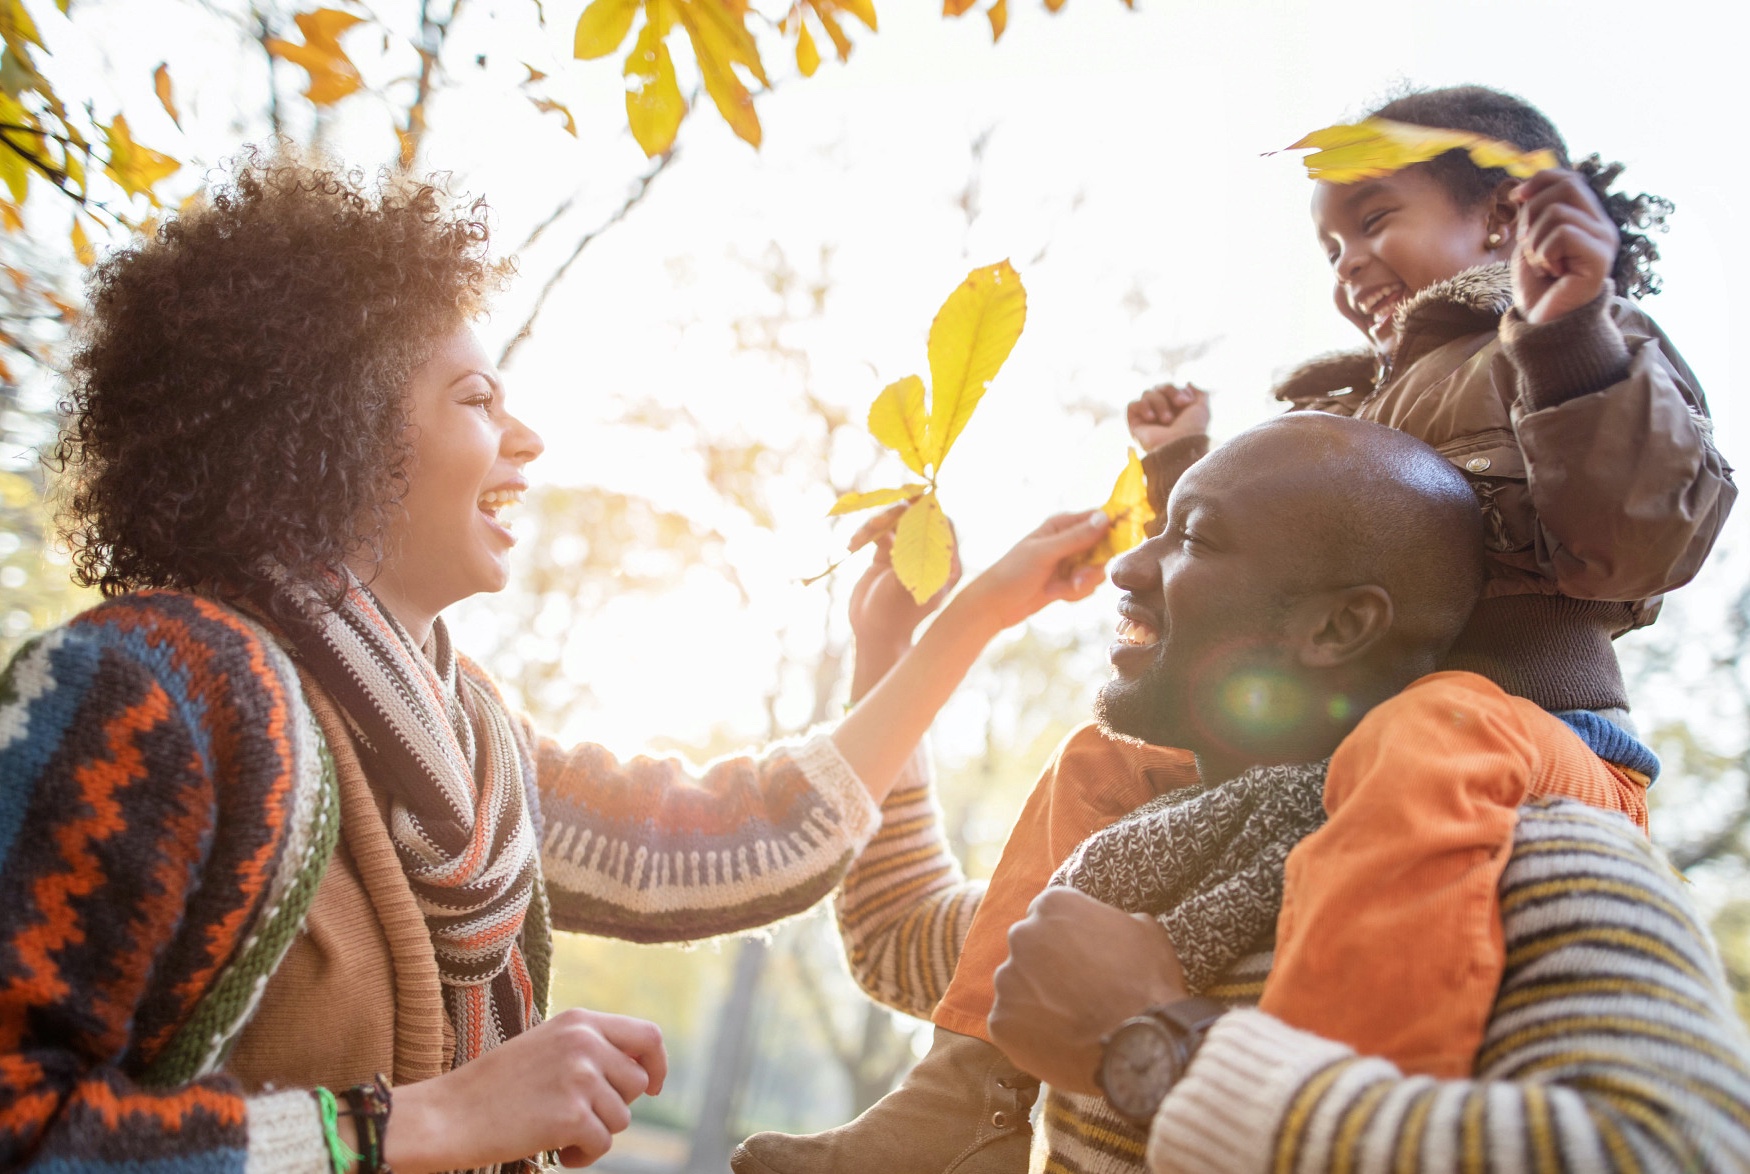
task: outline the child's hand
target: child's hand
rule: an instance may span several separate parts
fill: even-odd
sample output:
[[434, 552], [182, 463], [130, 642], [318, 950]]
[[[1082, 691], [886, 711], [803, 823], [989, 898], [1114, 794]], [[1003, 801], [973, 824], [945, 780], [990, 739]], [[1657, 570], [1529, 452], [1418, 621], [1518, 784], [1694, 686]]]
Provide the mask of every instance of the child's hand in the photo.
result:
[[1550, 322], [1595, 300], [1611, 280], [1620, 242], [1619, 231], [1584, 178], [1571, 170], [1545, 170], [1515, 188], [1509, 197], [1520, 205], [1517, 223], [1517, 240], [1512, 267], [1516, 306], [1526, 321], [1535, 325]]
[[895, 523], [910, 503], [900, 503], [876, 515], [864, 523], [850, 541], [853, 552], [872, 541], [876, 548], [874, 561], [854, 587], [849, 606], [849, 620], [860, 651], [877, 650], [892, 653], [906, 648], [917, 625], [940, 605], [957, 584], [963, 572], [956, 541], [949, 578], [943, 587], [925, 603], [919, 605], [894, 571], [891, 554]]
[[1057, 514], [1017, 543], [1009, 552], [976, 578], [961, 595], [967, 606], [999, 630], [1021, 622], [1055, 599], [1082, 599], [1093, 592], [1104, 577], [1103, 565], [1076, 565], [1101, 539], [1111, 523], [1103, 512]]
[[1132, 437], [1145, 454], [1185, 437], [1207, 433], [1210, 421], [1208, 393], [1191, 385], [1162, 384], [1143, 393], [1127, 406], [1126, 419]]

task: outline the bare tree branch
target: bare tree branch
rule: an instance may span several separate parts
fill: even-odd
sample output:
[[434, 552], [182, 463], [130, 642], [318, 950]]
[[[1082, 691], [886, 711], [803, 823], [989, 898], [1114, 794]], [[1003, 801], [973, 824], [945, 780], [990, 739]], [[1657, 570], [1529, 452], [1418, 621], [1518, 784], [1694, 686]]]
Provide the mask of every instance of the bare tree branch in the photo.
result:
[[527, 316], [517, 331], [506, 344], [498, 358], [498, 367], [505, 368], [522, 344], [529, 336], [550, 295], [563, 279], [585, 249], [602, 234], [625, 219], [644, 199], [656, 178], [664, 172], [678, 156], [678, 148], [659, 157], [653, 166], [636, 180], [623, 203], [603, 222], [583, 235], [567, 257], [546, 280]]

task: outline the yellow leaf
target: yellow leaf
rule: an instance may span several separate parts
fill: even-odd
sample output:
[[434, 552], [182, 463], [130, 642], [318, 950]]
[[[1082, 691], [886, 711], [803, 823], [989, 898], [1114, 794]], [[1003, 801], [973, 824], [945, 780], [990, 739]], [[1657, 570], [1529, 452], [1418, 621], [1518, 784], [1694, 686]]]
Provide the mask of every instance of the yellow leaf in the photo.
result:
[[630, 30], [633, 18], [640, 6], [639, 0], [593, 0], [583, 12], [577, 23], [574, 44], [574, 57], [587, 60], [599, 58], [614, 52], [624, 41]]
[[83, 193], [87, 188], [84, 162], [79, 150], [67, 145], [63, 150], [62, 166], [71, 183]]
[[834, 45], [836, 55], [841, 62], [848, 61], [852, 46], [849, 38], [838, 21], [829, 3], [815, 3], [813, 6], [817, 16]]
[[70, 237], [77, 259], [82, 266], [89, 266], [95, 263], [96, 257], [95, 251], [77, 215], [76, 214], [72, 224]]
[[1025, 321], [1026, 295], [1018, 275], [1007, 260], [973, 271], [949, 297], [933, 321], [929, 336], [928, 352], [931, 375], [931, 404], [924, 460], [938, 468], [969, 419], [988, 386], [1006, 360], [1020, 336]]
[[140, 145], [133, 141], [124, 116], [118, 114], [106, 130], [109, 150], [109, 160], [105, 172], [130, 194], [152, 196], [154, 188], [160, 181], [179, 170], [181, 165], [178, 160]]
[[925, 392], [921, 379], [914, 374], [891, 384], [878, 395], [871, 407], [868, 418], [868, 427], [877, 441], [900, 456], [908, 468], [921, 475], [925, 473], [924, 449], [927, 435], [928, 419], [925, 408]]
[[302, 46], [277, 38], [267, 38], [263, 44], [269, 53], [304, 68], [311, 78], [304, 95], [315, 105], [329, 105], [362, 88], [362, 79], [355, 65], [338, 43], [338, 37], [348, 29], [362, 21], [360, 17], [334, 9], [319, 9], [313, 12], [295, 14], [294, 19], [306, 38]]
[[8, 201], [0, 200], [0, 220], [3, 224], [6, 232], [11, 233], [22, 231], [25, 226], [18, 206]]
[[878, 22], [873, 0], [810, 0], [817, 9], [825, 5], [829, 5], [853, 16], [871, 31], [878, 31]]
[[821, 58], [812, 35], [806, 25], [798, 14], [798, 34], [796, 48], [796, 58], [799, 71], [806, 77], [812, 77], [818, 68]]
[[992, 32], [993, 43], [999, 41], [1006, 27], [1008, 15], [1007, 10], [1007, 0], [995, 0], [994, 4], [987, 10], [987, 14]]
[[180, 116], [174, 101], [171, 80], [168, 71], [167, 63], [161, 63], [153, 73], [154, 90], [163, 107], [180, 130]]
[[977, 0], [943, 0], [943, 16], [948, 17], [958, 17], [963, 15], [974, 6]]
[[0, 0], [0, 34], [8, 44], [18, 41], [33, 44], [40, 48], [44, 48], [34, 21], [20, 0]]
[[566, 105], [548, 98], [531, 97], [530, 100], [537, 109], [544, 113], [557, 111], [563, 116], [567, 132], [575, 138], [577, 134], [576, 124], [573, 116]]
[[1126, 466], [1117, 479], [1110, 497], [1102, 508], [1112, 523], [1102, 540], [1083, 562], [1101, 564], [1145, 541], [1147, 524], [1155, 518], [1155, 512], [1149, 501], [1145, 474], [1136, 450], [1130, 449]]
[[880, 506], [889, 505], [897, 502], [914, 500], [927, 492], [928, 487], [920, 484], [910, 484], [903, 487], [862, 492], [852, 492], [844, 494], [831, 509], [828, 516], [838, 516]]
[[1057, 13], [1063, 6], [1066, 0], [1045, 0], [1045, 5], [1048, 11], [1052, 13]]
[[30, 168], [25, 158], [10, 142], [0, 143], [0, 181], [3, 181], [13, 198], [15, 204], [22, 205], [28, 193], [30, 178]]
[[704, 87], [725, 120], [737, 136], [757, 148], [761, 141], [761, 129], [751, 95], [734, 71], [734, 65], [742, 65], [764, 85], [766, 80], [752, 36], [743, 23], [746, 14], [737, 15], [724, 0], [683, 0], [678, 6], [679, 18], [689, 37]]
[[926, 602], [946, 584], [951, 573], [954, 547], [953, 531], [934, 493], [929, 493], [914, 501], [897, 522], [891, 556], [896, 575], [919, 604]]
[[1513, 145], [1467, 131], [1425, 127], [1386, 119], [1370, 118], [1354, 124], [1339, 124], [1312, 132], [1286, 149], [1314, 149], [1314, 153], [1302, 159], [1312, 179], [1341, 184], [1381, 177], [1456, 149], [1466, 149], [1479, 167], [1504, 169], [1511, 175], [1521, 179], [1558, 165], [1555, 155], [1547, 150], [1525, 152]]
[[686, 103], [680, 91], [671, 58], [662, 38], [667, 31], [666, 22], [658, 19], [660, 4], [651, 6], [652, 10], [625, 65], [626, 101], [629, 125], [635, 139], [648, 156], [662, 155], [671, 148], [686, 110]]

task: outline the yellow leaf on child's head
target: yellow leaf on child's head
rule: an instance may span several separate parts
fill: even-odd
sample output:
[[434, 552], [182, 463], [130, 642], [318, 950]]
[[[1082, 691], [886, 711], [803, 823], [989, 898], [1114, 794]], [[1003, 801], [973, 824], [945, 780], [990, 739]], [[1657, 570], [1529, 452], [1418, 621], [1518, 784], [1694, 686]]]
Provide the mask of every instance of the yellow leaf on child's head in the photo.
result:
[[1148, 497], [1146, 479], [1142, 465], [1135, 450], [1131, 449], [1124, 469], [1119, 476], [1108, 500], [1102, 508], [1112, 522], [1105, 535], [1084, 561], [1088, 563], [1102, 563], [1140, 544], [1146, 537], [1146, 526], [1156, 515]]
[[596, 59], [614, 52], [624, 41], [630, 30], [633, 19], [640, 6], [640, 0], [594, 0], [584, 10], [579, 19], [574, 36], [574, 56], [579, 59]]
[[928, 491], [928, 487], [921, 484], [909, 484], [903, 487], [862, 492], [852, 492], [844, 494], [831, 509], [828, 516], [839, 516], [867, 509], [916, 499]]
[[916, 500], [901, 516], [896, 526], [891, 556], [896, 576], [919, 604], [925, 603], [947, 583], [952, 570], [954, 547], [953, 531], [934, 493], [928, 493]]
[[1515, 178], [1526, 178], [1559, 164], [1554, 154], [1547, 150], [1526, 152], [1513, 145], [1472, 132], [1428, 127], [1376, 117], [1352, 124], [1338, 124], [1309, 133], [1286, 150], [1315, 149], [1303, 161], [1312, 180], [1344, 184], [1385, 176], [1413, 165], [1429, 161], [1450, 150], [1466, 149], [1479, 168], [1502, 168]]
[[1007, 260], [973, 271], [948, 298], [934, 320], [929, 334], [928, 353], [931, 376], [931, 405], [924, 459], [938, 468], [1021, 335], [1026, 318], [1026, 295], [1019, 276]]
[[868, 425], [872, 434], [878, 442], [899, 455], [908, 468], [921, 475], [925, 473], [924, 452], [928, 423], [925, 406], [925, 389], [919, 376], [911, 375], [891, 384], [878, 395], [869, 412]]

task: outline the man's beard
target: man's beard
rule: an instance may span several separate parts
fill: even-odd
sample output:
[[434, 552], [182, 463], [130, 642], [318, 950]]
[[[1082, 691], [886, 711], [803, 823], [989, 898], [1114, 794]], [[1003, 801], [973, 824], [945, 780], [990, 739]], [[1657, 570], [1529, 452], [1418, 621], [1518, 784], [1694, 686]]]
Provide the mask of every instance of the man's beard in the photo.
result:
[[1115, 675], [1102, 686], [1095, 697], [1094, 716], [1102, 731], [1117, 738], [1159, 746], [1183, 746], [1186, 740], [1183, 720], [1185, 700], [1180, 683], [1158, 658], [1141, 675], [1131, 678]]

